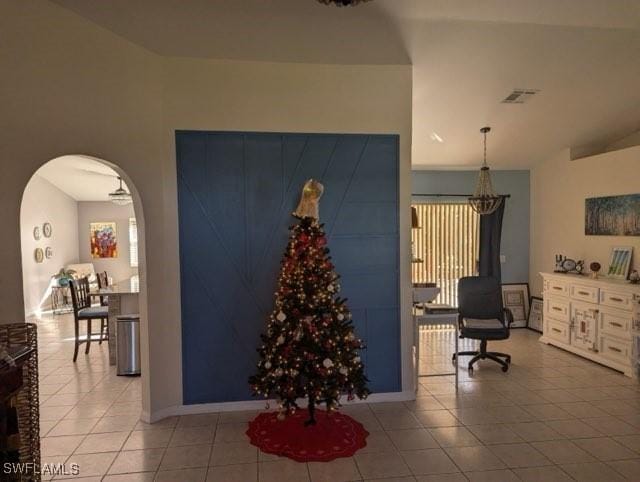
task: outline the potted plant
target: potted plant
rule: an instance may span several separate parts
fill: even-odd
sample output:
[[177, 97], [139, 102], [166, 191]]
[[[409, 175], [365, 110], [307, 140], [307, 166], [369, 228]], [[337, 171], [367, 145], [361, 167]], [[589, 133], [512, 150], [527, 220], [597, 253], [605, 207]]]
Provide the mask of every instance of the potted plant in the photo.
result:
[[70, 269], [61, 268], [59, 272], [53, 275], [52, 279], [53, 278], [56, 282], [59, 287], [65, 287], [69, 286], [69, 281], [73, 279], [77, 271]]

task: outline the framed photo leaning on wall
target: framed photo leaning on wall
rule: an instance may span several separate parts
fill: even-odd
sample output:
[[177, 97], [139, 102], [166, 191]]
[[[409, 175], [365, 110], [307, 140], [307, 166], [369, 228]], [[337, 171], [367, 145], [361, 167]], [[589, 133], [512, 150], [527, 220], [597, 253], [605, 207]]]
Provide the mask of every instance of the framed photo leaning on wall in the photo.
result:
[[528, 283], [506, 283], [502, 285], [503, 307], [510, 309], [513, 315], [513, 322], [511, 326], [513, 328], [523, 328], [527, 326], [530, 307], [529, 287]]
[[530, 308], [527, 325], [527, 328], [531, 329], [538, 332], [542, 333], [543, 329], [543, 299], [539, 297], [532, 296], [530, 300]]
[[612, 247], [608, 270], [607, 271], [607, 276], [613, 278], [624, 280], [626, 280], [629, 274], [629, 269], [630, 269], [633, 250], [633, 247], [629, 246], [615, 246]]

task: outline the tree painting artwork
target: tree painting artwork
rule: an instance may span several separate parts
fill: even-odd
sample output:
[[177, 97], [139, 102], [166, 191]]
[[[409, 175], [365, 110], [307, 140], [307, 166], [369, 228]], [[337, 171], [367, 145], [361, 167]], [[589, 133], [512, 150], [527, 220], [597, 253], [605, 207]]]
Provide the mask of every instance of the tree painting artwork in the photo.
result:
[[594, 198], [589, 198], [585, 200], [585, 235], [592, 235], [635, 236], [640, 236], [640, 194], [632, 194], [628, 195], [612, 196]]
[[117, 248], [116, 227], [116, 222], [97, 222], [95, 223], [90, 223], [90, 245], [92, 258], [117, 258], [118, 254]]

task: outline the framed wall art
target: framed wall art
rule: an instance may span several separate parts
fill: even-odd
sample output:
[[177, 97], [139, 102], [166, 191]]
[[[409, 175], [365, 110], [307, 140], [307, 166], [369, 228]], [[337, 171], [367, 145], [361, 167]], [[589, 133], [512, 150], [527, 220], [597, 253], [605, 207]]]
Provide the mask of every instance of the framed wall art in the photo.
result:
[[43, 230], [43, 234], [46, 238], [50, 238], [52, 234], [52, 226], [49, 222], [45, 222], [43, 225], [42, 232]]
[[607, 275], [609, 277], [619, 279], [626, 280], [628, 276], [633, 252], [633, 247], [629, 246], [614, 246], [612, 248]]
[[530, 309], [527, 324], [528, 328], [542, 333], [543, 329], [543, 299], [539, 297], [532, 296], [530, 300]]
[[640, 194], [629, 194], [625, 195], [611, 196], [585, 199], [585, 235], [592, 235], [640, 236]]
[[511, 326], [512, 328], [526, 327], [529, 314], [529, 299], [529, 287], [528, 283], [507, 283], [502, 285], [502, 294], [504, 307], [510, 309], [513, 315], [513, 322]]
[[92, 258], [117, 258], [118, 254], [117, 246], [116, 227], [116, 222], [95, 222], [90, 224], [90, 246]]
[[39, 226], [35, 226], [33, 229], [33, 236], [35, 240], [40, 240], [41, 236], [41, 231]]
[[34, 258], [37, 264], [38, 263], [42, 263], [44, 259], [44, 253], [42, 249], [43, 248], [36, 248], [34, 252]]

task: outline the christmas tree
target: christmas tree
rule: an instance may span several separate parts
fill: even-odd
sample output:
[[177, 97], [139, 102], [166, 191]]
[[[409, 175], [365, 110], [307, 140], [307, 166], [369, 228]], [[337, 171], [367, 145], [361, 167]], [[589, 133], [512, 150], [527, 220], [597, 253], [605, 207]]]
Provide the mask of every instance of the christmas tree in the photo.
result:
[[289, 240], [281, 265], [274, 308], [270, 316], [266, 332], [261, 336], [263, 344], [258, 350], [261, 356], [256, 374], [249, 379], [254, 394], [266, 398], [275, 395], [280, 404], [279, 420], [298, 409], [296, 399], [308, 398], [309, 419], [304, 425], [315, 424], [315, 406], [324, 402], [329, 412], [338, 407], [340, 397], [345, 393], [350, 401], [355, 397], [364, 398], [369, 394], [359, 351], [364, 348], [362, 341], [355, 336], [350, 312], [343, 298], [339, 297], [339, 276], [335, 273], [322, 224], [318, 224], [317, 203], [322, 192], [322, 185], [310, 179], [303, 190], [303, 198], [294, 215], [299, 218], [299, 223], [291, 227]]

